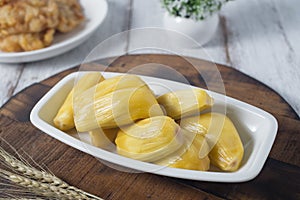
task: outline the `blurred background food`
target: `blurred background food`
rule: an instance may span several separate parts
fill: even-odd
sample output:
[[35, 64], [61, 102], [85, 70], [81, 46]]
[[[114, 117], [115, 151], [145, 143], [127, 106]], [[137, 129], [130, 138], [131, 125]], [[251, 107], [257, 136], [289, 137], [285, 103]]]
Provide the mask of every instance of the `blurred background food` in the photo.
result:
[[0, 51], [13, 52], [30, 51], [44, 48], [52, 44], [55, 33], [59, 32], [64, 33], [71, 31], [81, 23], [84, 19], [83, 10], [78, 0], [0, 0]]

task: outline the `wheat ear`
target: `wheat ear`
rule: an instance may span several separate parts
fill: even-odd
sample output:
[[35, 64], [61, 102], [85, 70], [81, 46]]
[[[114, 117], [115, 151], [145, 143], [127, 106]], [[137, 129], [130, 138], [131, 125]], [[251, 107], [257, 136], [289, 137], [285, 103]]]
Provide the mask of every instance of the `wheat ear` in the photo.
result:
[[39, 195], [42, 189], [43, 194], [49, 195], [48, 193], [60, 195], [60, 198], [66, 195], [65, 199], [66, 198], [71, 197], [71, 199], [77, 198], [82, 199], [93, 199], [102, 200], [102, 199], [94, 195], [88, 193], [73, 186], [71, 186], [57, 177], [51, 174], [44, 171], [41, 171], [33, 167], [27, 165], [13, 156], [7, 152], [0, 146], [0, 159], [3, 160], [6, 165], [7, 166], [20, 174], [20, 175], [12, 173], [6, 170], [0, 169], [0, 175], [5, 178], [24, 187], [33, 189], [33, 191], [39, 190]]
[[17, 184], [32, 190], [33, 191], [38, 191], [38, 194], [41, 194], [47, 196], [56, 196], [60, 198], [61, 199], [90, 199], [90, 198], [83, 194], [72, 190], [70, 190], [45, 183], [41, 183], [39, 182], [26, 177], [12, 173], [8, 171], [0, 169], [0, 173], [2, 177], [7, 179]]

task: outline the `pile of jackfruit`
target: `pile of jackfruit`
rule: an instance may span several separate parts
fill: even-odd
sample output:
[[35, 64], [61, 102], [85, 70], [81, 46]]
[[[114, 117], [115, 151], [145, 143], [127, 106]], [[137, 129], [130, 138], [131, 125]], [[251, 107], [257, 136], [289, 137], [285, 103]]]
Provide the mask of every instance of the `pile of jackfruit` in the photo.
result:
[[199, 88], [169, 92], [160, 96], [156, 96], [146, 83], [137, 75], [121, 75], [106, 79], [98, 72], [89, 72], [80, 78], [69, 93], [53, 120], [55, 126], [59, 129], [66, 132], [74, 128], [79, 132], [89, 132], [93, 145], [111, 151], [115, 151], [119, 154], [134, 159], [170, 167], [206, 171], [215, 167], [223, 171], [236, 171], [240, 167], [244, 152], [243, 144], [235, 127], [231, 120], [224, 114], [209, 112], [214, 102], [211, 96], [205, 91]]

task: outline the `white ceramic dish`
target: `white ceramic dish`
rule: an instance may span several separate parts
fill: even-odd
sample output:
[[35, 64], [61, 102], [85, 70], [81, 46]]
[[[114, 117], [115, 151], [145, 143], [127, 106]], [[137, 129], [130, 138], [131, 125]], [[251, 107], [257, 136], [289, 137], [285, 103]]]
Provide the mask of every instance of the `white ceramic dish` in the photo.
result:
[[44, 59], [53, 57], [66, 52], [76, 47], [88, 39], [91, 34], [99, 27], [105, 18], [107, 14], [108, 6], [106, 0], [99, 0], [95, 1], [89, 0], [79, 0], [84, 10], [84, 13], [86, 18], [85, 22], [75, 29], [68, 33], [55, 35], [54, 40], [52, 45], [43, 49], [26, 52], [20, 52], [12, 53], [0, 52], [0, 62], [7, 63], [19, 63], [36, 61]]
[[[233, 121], [239, 133], [245, 149], [245, 154], [240, 169], [235, 172], [206, 172], [172, 168], [164, 167], [127, 158], [98, 148], [91, 145], [89, 139], [88, 134], [83, 133], [80, 140], [72, 135], [67, 134], [55, 128], [52, 121], [57, 111], [68, 93], [71, 89], [75, 79], [79, 73], [85, 72], [77, 72], [69, 75], [63, 79], [58, 83], [36, 104], [31, 113], [30, 119], [35, 126], [51, 136], [73, 147], [103, 160], [122, 166], [141, 171], [179, 178], [204, 181], [225, 182], [241, 182], [250, 180], [259, 174], [266, 160], [274, 141], [278, 127], [276, 119], [270, 114], [258, 108], [237, 100], [223, 95], [208, 91], [213, 96], [216, 105], [224, 105], [224, 99], [226, 103], [227, 114]], [[148, 84], [155, 94], [161, 94], [165, 93], [166, 87], [176, 90], [192, 87], [185, 84], [167, 80], [150, 77], [141, 76], [144, 81]], [[104, 77], [107, 78], [119, 75], [118, 73], [103, 72]]]

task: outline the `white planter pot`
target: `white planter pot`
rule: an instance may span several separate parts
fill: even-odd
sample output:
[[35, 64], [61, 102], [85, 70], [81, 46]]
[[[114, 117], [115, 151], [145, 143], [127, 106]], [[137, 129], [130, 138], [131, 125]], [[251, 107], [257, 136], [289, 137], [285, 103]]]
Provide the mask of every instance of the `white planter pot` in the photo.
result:
[[191, 19], [178, 17], [171, 16], [169, 13], [165, 13], [164, 18], [164, 26], [165, 28], [179, 32], [188, 36], [195, 40], [195, 41], [201, 45], [203, 45], [209, 41], [213, 36], [216, 31], [219, 22], [219, 18], [217, 14], [213, 15], [206, 19], [205, 20], [197, 21]]

